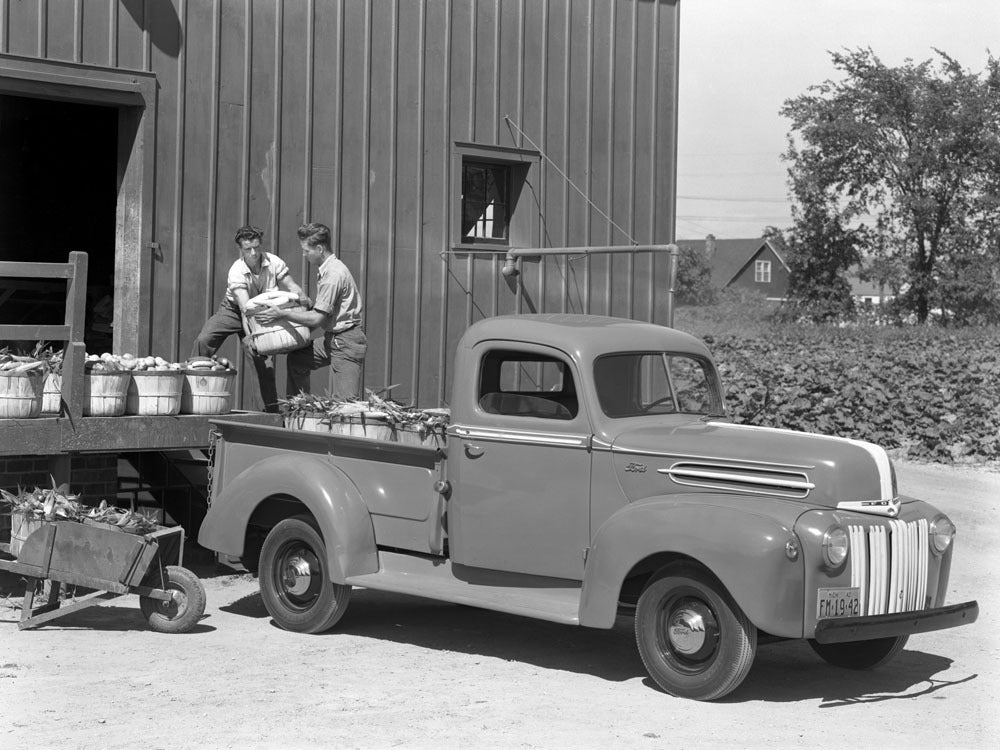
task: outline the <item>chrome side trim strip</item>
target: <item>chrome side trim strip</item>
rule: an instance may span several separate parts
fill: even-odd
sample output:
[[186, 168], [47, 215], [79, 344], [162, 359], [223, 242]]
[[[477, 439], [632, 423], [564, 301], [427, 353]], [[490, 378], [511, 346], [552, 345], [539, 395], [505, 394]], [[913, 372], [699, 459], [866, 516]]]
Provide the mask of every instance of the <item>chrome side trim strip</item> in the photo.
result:
[[559, 446], [577, 448], [589, 448], [590, 435], [582, 436], [563, 433], [546, 433], [526, 431], [470, 428], [461, 426], [453, 426], [448, 429], [448, 434], [463, 439], [472, 439], [523, 444], [529, 444]]
[[598, 438], [594, 437], [591, 442], [591, 446], [593, 450], [609, 451], [613, 451], [613, 445]]
[[778, 463], [770, 461], [761, 461], [728, 457], [710, 456], [672, 452], [662, 452], [646, 450], [624, 448], [615, 446], [613, 452], [634, 455], [642, 455], [689, 460], [696, 460], [716, 462], [727, 466], [737, 464], [751, 468], [759, 466], [781, 469], [797, 469], [802, 470], [813, 469], [816, 465], [803, 465]]
[[815, 488], [814, 484], [806, 480], [799, 480], [768, 478], [745, 474], [737, 474], [685, 468], [672, 468], [668, 469], [657, 469], [658, 473], [667, 475], [676, 481], [676, 477], [688, 477], [698, 479], [712, 479], [730, 482], [737, 482], [761, 486], [767, 486], [808, 491]]

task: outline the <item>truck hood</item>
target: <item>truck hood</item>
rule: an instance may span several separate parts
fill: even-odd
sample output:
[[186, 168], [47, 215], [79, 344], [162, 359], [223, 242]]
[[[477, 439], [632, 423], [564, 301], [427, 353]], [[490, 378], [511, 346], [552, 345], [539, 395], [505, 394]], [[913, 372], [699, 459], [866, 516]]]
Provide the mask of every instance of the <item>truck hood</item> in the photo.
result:
[[[610, 443], [619, 479], [627, 494], [634, 500], [647, 493], [641, 486], [651, 483], [660, 493], [718, 492], [774, 497], [801, 501], [810, 505], [853, 510], [895, 516], [898, 512], [894, 470], [886, 453], [881, 447], [867, 442], [787, 430], [703, 421], [678, 423], [659, 422], [623, 430]], [[648, 478], [648, 482], [636, 482], [638, 474]]]

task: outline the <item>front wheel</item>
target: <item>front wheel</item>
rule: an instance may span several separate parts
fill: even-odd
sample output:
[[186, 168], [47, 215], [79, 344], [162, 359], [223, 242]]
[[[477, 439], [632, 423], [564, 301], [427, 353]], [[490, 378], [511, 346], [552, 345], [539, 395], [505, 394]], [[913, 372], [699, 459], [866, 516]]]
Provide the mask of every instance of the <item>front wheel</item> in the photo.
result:
[[635, 619], [635, 630], [638, 649], [649, 674], [661, 688], [672, 695], [698, 700], [713, 700], [724, 696], [740, 685], [751, 668], [756, 652], [757, 630], [720, 584], [700, 569], [684, 566], [667, 569], [647, 586], [639, 598]]
[[307, 633], [317, 633], [327, 630], [337, 623], [347, 609], [351, 592], [350, 586], [332, 582], [329, 577], [325, 545], [322, 537], [309, 518], [300, 516], [283, 520], [274, 527], [265, 539], [260, 556], [259, 577], [262, 600], [268, 612], [281, 627], [291, 631]]
[[197, 623], [204, 613], [206, 605], [206, 592], [199, 578], [192, 572], [180, 566], [165, 566], [166, 584], [164, 588], [174, 596], [170, 602], [144, 596], [140, 597], [140, 609], [152, 630], [163, 633], [182, 633], [190, 631]]
[[814, 640], [809, 640], [810, 646], [823, 660], [834, 666], [857, 670], [873, 669], [889, 661], [903, 649], [908, 640], [908, 635], [866, 640], [862, 641], [822, 644]]

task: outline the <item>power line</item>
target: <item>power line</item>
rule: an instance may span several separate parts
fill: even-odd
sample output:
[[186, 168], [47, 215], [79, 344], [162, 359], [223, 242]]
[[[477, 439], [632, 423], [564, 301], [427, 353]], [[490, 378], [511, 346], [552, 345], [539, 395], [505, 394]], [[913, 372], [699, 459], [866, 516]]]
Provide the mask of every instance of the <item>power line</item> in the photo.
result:
[[790, 221], [791, 215], [772, 215], [732, 216], [678, 215], [676, 218], [680, 220], [693, 221], [703, 221], [748, 223], [762, 221], [766, 222], [770, 221], [775, 222]]
[[787, 204], [790, 202], [786, 199], [764, 199], [735, 197], [729, 198], [725, 197], [678, 195], [678, 199], [702, 201], [737, 202], [760, 203], [766, 203]]

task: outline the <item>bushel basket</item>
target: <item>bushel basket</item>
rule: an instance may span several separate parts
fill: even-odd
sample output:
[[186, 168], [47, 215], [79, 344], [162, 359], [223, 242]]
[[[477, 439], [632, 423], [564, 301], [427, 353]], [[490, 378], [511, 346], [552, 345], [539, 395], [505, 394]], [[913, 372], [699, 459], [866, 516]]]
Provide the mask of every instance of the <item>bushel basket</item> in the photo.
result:
[[253, 312], [268, 306], [272, 306], [285, 310], [297, 310], [301, 311], [307, 309], [299, 303], [296, 295], [282, 291], [272, 291], [258, 295], [251, 299], [246, 306], [246, 319], [249, 338], [252, 345], [259, 354], [268, 355], [287, 353], [306, 346], [314, 336], [312, 331], [306, 326], [288, 321], [280, 321], [271, 325], [262, 325], [253, 316]]
[[44, 372], [30, 372], [11, 375], [0, 375], [0, 418], [13, 418], [18, 419], [38, 417], [42, 409], [44, 381]]

